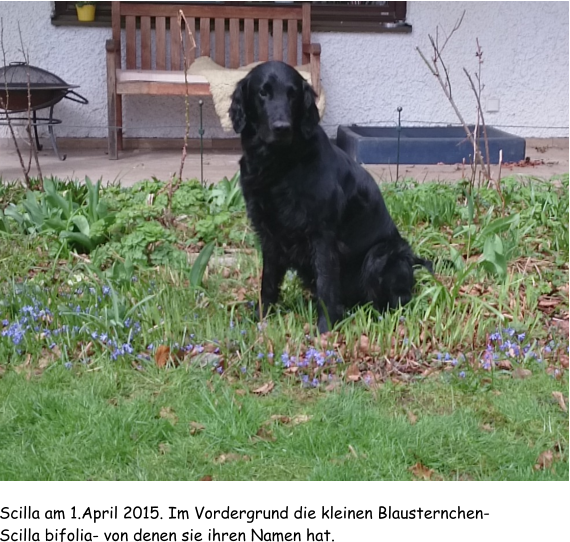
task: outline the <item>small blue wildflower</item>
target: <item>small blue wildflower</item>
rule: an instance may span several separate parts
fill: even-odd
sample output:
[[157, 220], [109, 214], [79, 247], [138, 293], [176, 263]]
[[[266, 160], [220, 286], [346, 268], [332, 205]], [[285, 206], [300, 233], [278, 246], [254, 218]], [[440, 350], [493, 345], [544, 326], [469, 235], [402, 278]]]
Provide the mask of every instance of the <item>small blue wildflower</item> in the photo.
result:
[[75, 290], [75, 294], [77, 295], [81, 295], [83, 294], [83, 290], [82, 288], [78, 288]]
[[134, 350], [130, 343], [125, 343], [121, 346], [121, 350], [120, 348], [122, 354], [132, 354]]
[[492, 341], [497, 341], [501, 339], [501, 335], [499, 332], [495, 332], [489, 335], [489, 339]]
[[314, 378], [311, 383], [313, 387], [318, 387], [318, 386], [320, 382], [319, 382], [318, 378]]
[[465, 378], [466, 374], [465, 371], [461, 371], [458, 376], [461, 378]]
[[93, 287], [89, 287], [89, 293], [93, 295], [97, 294], [96, 293], [96, 289]]
[[515, 332], [514, 328], [512, 328], [508, 327], [503, 330], [509, 337], [513, 337], [514, 336], [516, 332]]
[[526, 333], [524, 332], [517, 334], [517, 339], [520, 343], [521, 342], [525, 339], [526, 335]]
[[449, 353], [447, 352], [446, 352], [444, 357], [444, 361], [450, 361], [451, 357]]
[[202, 353], [204, 351], [204, 347], [202, 345], [198, 345], [196, 346], [196, 350], [198, 353]]
[[130, 328], [132, 323], [132, 319], [129, 317], [127, 317], [124, 322], [124, 324], [126, 328]]
[[285, 351], [281, 356], [281, 361], [282, 363], [285, 368], [289, 368], [290, 366], [290, 361], [289, 356]]
[[139, 322], [135, 322], [133, 326], [133, 333], [136, 334], [140, 333], [142, 328], [141, 329], [141, 325]]
[[49, 347], [51, 349], [55, 348], [56, 347], [56, 343], [54, 342], [50, 344]]
[[309, 381], [309, 376], [305, 374], [306, 375], [303, 375], [301, 379], [304, 384], [307, 384]]
[[3, 319], [2, 322], [3, 327], [7, 327], [9, 324], [9, 320], [7, 319]]
[[105, 286], [102, 287], [102, 292], [104, 296], [110, 295], [109, 294], [111, 290], [111, 288], [110, 287], [105, 285]]
[[217, 367], [216, 370], [219, 374], [222, 374], [223, 372], [223, 368], [221, 365]]
[[243, 335], [245, 335], [246, 334], [246, 330], [240, 330], [240, 334]]
[[97, 332], [98, 331], [93, 331], [91, 334], [91, 336], [93, 340], [97, 340], [99, 336]]
[[454, 358], [454, 359], [451, 360], [451, 365], [455, 367], [456, 365], [457, 367], [458, 361], [458, 360]]
[[551, 353], [552, 350], [550, 346], [548, 345], [546, 345], [543, 350], [547, 353]]
[[490, 370], [491, 366], [491, 363], [489, 361], [485, 361], [484, 363], [483, 361], [483, 369], [486, 370]]
[[68, 361], [64, 364], [65, 368], [69, 370], [70, 369], [72, 368], [72, 363]]
[[102, 342], [107, 342], [108, 338], [108, 335], [106, 333], [102, 333], [99, 338]]
[[[151, 343], [147, 346], [147, 350], [153, 350], [154, 348], [154, 347], [153, 343]], [[193, 345], [189, 345], [190, 347]]]
[[232, 329], [234, 329], [235, 325], [234, 321], [232, 320], [230, 320], [229, 324], [229, 328]]
[[138, 278], [137, 276], [134, 276], [131, 278], [131, 282], [134, 283], [138, 282]]
[[261, 352], [260, 351], [257, 355], [258, 360], [259, 359], [263, 359], [264, 358], [264, 354]]
[[268, 360], [269, 359], [273, 359], [274, 358], [274, 354], [271, 352], [270, 351], [267, 355]]
[[247, 368], [246, 366], [242, 366], [240, 369], [242, 373], [246, 373], [247, 372]]

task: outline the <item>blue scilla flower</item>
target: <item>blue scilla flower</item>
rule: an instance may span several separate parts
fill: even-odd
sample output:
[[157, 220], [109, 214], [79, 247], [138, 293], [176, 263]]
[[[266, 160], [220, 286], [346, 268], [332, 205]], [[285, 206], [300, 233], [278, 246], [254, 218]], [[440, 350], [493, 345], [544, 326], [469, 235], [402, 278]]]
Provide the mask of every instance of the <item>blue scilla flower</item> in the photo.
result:
[[110, 295], [109, 294], [111, 290], [111, 288], [110, 287], [105, 285], [105, 286], [102, 287], [102, 292], [104, 296]]

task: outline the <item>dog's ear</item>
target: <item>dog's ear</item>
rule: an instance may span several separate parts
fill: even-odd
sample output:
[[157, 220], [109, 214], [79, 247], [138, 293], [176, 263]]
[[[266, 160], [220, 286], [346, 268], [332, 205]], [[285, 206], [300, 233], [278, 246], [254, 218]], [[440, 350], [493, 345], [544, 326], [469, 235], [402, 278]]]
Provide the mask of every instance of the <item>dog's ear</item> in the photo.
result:
[[307, 138], [311, 135], [318, 124], [320, 119], [318, 110], [315, 102], [316, 94], [311, 85], [305, 81], [303, 81], [303, 115], [301, 125], [301, 130], [304, 137]]
[[246, 114], [246, 105], [248, 81], [247, 83], [247, 77], [237, 83], [236, 87], [232, 95], [232, 100], [229, 111], [229, 115], [235, 132], [239, 134], [243, 131], [247, 123]]

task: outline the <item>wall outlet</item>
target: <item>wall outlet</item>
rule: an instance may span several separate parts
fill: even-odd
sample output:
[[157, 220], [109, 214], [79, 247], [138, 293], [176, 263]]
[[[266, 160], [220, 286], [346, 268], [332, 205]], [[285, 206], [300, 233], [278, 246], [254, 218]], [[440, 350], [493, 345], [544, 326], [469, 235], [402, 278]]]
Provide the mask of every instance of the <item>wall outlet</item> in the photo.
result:
[[486, 104], [486, 111], [489, 112], [498, 112], [500, 108], [500, 100], [497, 98], [488, 98]]

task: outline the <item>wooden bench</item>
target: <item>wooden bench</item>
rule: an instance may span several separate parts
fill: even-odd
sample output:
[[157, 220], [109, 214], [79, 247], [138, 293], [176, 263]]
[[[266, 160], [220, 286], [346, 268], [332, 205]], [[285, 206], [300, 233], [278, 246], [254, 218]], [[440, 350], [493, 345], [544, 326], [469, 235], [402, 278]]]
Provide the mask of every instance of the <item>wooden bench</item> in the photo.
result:
[[[242, 67], [257, 61], [282, 60], [291, 65], [310, 65], [311, 82], [316, 92], [320, 93], [320, 45], [311, 43], [311, 9], [308, 3], [274, 6], [240, 6], [207, 4], [199, 5], [112, 2], [112, 38], [106, 43], [108, 110], [108, 137], [109, 159], [116, 159], [123, 146], [122, 100], [124, 95], [179, 95], [210, 96], [209, 84], [204, 77], [188, 75], [186, 84], [184, 73], [183, 53], [190, 65], [198, 56], [209, 56], [219, 65], [230, 68]], [[187, 32], [183, 27], [182, 40], [178, 22], [179, 10], [183, 12], [197, 44], [193, 50]]]

